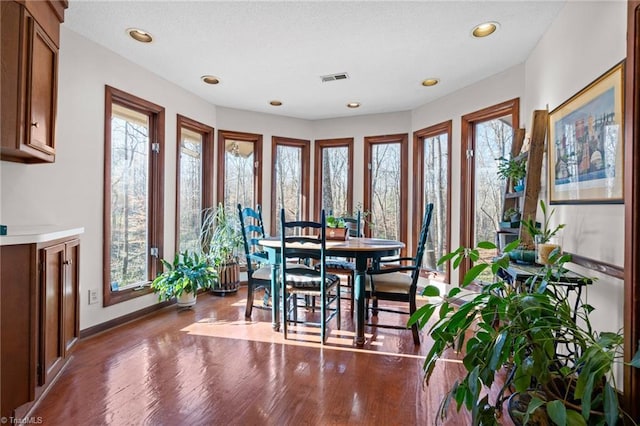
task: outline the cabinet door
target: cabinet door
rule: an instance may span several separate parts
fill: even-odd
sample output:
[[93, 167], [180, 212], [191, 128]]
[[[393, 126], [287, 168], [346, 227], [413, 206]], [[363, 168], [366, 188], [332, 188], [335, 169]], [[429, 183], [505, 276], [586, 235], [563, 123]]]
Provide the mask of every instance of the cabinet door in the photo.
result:
[[43, 385], [49, 382], [58, 372], [63, 364], [64, 348], [62, 323], [63, 313], [63, 302], [65, 258], [65, 243], [47, 247], [42, 250], [43, 267], [41, 284], [40, 317], [39, 371], [38, 384]]
[[43, 30], [31, 16], [27, 15], [27, 26], [29, 34], [29, 52], [28, 57], [30, 61], [28, 82], [27, 137], [27, 144], [32, 147], [50, 155], [54, 155], [54, 127], [56, 111], [57, 75], [57, 48]]
[[80, 248], [78, 239], [66, 243], [64, 267], [65, 269], [64, 273], [63, 320], [64, 355], [66, 358], [78, 341], [79, 333], [79, 252]]

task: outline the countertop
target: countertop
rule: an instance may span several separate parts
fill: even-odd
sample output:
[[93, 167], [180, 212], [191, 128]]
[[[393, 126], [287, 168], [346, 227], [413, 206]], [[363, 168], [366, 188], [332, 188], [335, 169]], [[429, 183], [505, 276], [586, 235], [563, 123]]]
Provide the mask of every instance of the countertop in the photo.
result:
[[79, 227], [75, 228], [63, 227], [52, 225], [26, 226], [16, 226], [8, 225], [8, 230], [7, 235], [0, 236], [0, 246], [16, 245], [23, 244], [41, 243], [77, 235], [84, 233], [84, 227]]

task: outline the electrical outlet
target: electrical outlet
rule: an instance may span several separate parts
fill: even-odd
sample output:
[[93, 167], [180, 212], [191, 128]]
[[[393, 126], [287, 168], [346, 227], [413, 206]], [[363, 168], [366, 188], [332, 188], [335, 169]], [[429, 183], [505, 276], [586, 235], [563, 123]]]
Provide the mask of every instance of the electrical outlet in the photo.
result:
[[96, 290], [89, 290], [88, 305], [89, 303], [89, 305], [98, 303], [98, 291]]

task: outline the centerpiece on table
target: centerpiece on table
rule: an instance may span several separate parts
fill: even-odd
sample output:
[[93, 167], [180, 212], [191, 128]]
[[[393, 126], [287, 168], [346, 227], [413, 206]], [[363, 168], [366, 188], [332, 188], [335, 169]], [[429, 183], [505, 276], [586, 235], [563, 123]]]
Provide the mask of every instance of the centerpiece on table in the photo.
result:
[[326, 216], [326, 240], [341, 240], [346, 241], [349, 236], [349, 230], [343, 218], [332, 216]]

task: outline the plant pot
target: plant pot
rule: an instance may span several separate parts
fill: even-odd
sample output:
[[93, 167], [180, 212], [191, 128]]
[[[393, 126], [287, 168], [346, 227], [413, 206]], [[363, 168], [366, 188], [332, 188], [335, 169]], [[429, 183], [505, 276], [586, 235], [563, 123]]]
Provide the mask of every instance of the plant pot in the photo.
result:
[[[530, 393], [523, 393], [515, 392], [507, 399], [507, 408], [509, 416], [516, 426], [523, 426], [523, 420], [532, 397]], [[542, 426], [553, 425], [544, 408], [537, 408], [530, 416], [527, 423], [527, 426]]]
[[195, 305], [196, 304], [196, 300], [197, 294], [195, 293], [191, 293], [183, 292], [181, 296], [177, 298], [177, 304], [178, 308], [189, 308]]
[[326, 239], [329, 240], [340, 240], [344, 241], [348, 239], [349, 232], [348, 228], [333, 228], [327, 227], [326, 230]]
[[543, 265], [547, 265], [551, 263], [549, 259], [551, 256], [553, 251], [557, 249], [561, 251], [561, 247], [559, 239], [557, 237], [553, 237], [548, 241], [543, 243], [541, 242], [536, 242], [536, 263]]
[[234, 260], [235, 261], [228, 261], [220, 265], [217, 270], [218, 274], [218, 281], [212, 288], [212, 293], [216, 295], [223, 296], [228, 294], [237, 292], [240, 285], [240, 270], [238, 262]]

